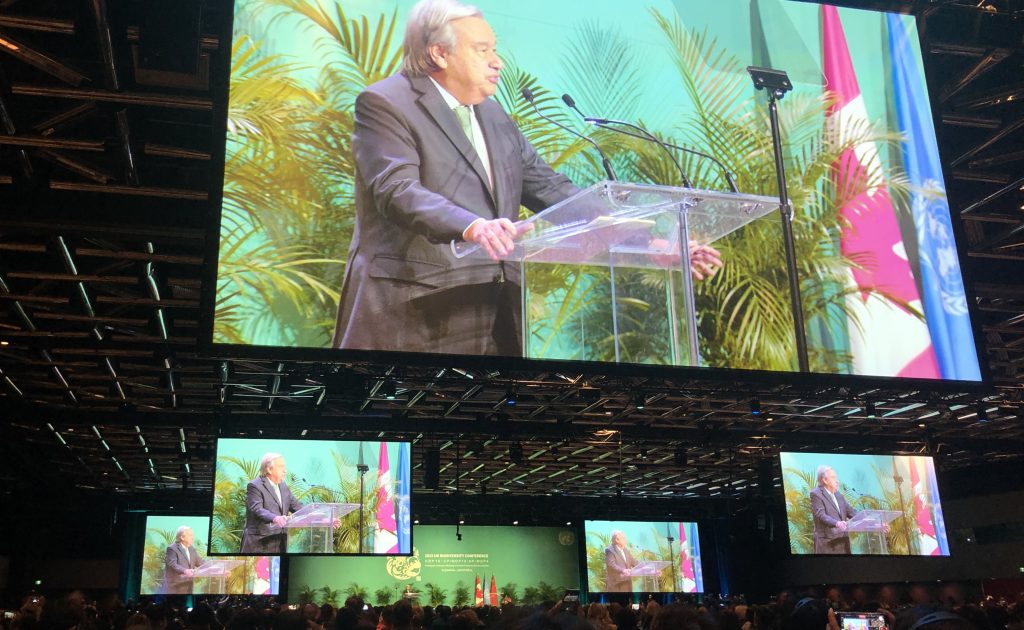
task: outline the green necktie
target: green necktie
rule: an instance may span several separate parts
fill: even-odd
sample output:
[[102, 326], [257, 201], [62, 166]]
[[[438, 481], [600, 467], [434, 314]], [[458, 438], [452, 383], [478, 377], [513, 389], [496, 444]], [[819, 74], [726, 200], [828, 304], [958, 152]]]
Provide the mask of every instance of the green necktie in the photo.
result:
[[471, 111], [469, 106], [463, 105], [459, 105], [453, 109], [462, 128], [474, 149], [477, 149], [471, 122]]

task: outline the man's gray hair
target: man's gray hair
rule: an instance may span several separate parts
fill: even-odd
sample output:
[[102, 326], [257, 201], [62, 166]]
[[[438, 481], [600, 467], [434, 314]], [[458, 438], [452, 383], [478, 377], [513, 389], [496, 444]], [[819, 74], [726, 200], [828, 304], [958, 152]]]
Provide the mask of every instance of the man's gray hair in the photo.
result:
[[175, 538], [175, 542], [180, 543], [183, 537], [187, 532], [191, 532], [192, 528], [188, 526], [180, 526], [176, 531]]
[[273, 452], [268, 452], [263, 455], [260, 461], [259, 472], [261, 476], [266, 476], [270, 467], [275, 460], [283, 458], [281, 454]]
[[819, 486], [822, 485], [822, 481], [824, 477], [828, 472], [832, 470], [831, 466], [824, 465], [820, 465], [817, 469], [816, 476], [817, 482]]
[[447, 50], [453, 49], [456, 44], [456, 35], [450, 23], [457, 19], [483, 15], [477, 7], [454, 0], [420, 0], [409, 12], [403, 44], [403, 71], [409, 76], [425, 76], [439, 69], [430, 56], [430, 46], [440, 45]]
[[615, 538], [624, 536], [624, 532], [620, 530], [612, 530], [610, 537], [610, 538], [613, 542]]

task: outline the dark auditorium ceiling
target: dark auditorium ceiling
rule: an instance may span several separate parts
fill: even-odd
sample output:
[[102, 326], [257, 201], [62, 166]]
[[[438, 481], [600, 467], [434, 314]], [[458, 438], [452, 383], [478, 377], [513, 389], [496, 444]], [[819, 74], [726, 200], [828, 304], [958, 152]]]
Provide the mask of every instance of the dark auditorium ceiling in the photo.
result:
[[[951, 167], [950, 196], [966, 237], [966, 270], [971, 279], [995, 389], [982, 393], [916, 391], [891, 387], [685, 379], [548, 370], [510, 371], [501, 365], [350, 362], [342, 365], [283, 357], [220, 359], [201, 355], [199, 345], [203, 269], [209, 265], [207, 227], [214, 208], [209, 191], [216, 172], [213, 126], [218, 90], [223, 90], [225, 33], [230, 2], [204, 0], [201, 37], [179, 37], [180, 52], [146, 45], [154, 15], [179, 3], [136, 0], [0, 0], [0, 388], [4, 493], [36, 483], [137, 494], [169, 489], [209, 492], [215, 435], [369, 438], [379, 436], [415, 440], [416, 489], [421, 491], [423, 449], [441, 448], [441, 487], [435, 493], [611, 496], [697, 498], [748, 494], [771, 477], [765, 463], [781, 449], [934, 453], [945, 469], [1024, 460], [1024, 141], [1024, 75], [1022, 45], [1024, 2], [1013, 0], [938, 0], [870, 5], [902, 6], [925, 15], [926, 52], [941, 116], [940, 144]], [[199, 50], [190, 68], [173, 68], [176, 61]]]

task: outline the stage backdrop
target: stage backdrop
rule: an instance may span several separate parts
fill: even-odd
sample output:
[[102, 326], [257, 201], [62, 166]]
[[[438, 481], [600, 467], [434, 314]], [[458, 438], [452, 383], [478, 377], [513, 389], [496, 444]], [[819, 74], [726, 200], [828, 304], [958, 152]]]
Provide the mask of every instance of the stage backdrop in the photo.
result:
[[[588, 127], [558, 97], [569, 92], [585, 114], [642, 123], [669, 141], [708, 152], [727, 163], [743, 193], [778, 195], [764, 93], [754, 91], [746, 66], [769, 66], [788, 71], [795, 88], [780, 105], [811, 370], [815, 372], [977, 381], [981, 378], [936, 143], [915, 22], [912, 17], [778, 0], [656, 0], [523, 1], [483, 0], [476, 3], [496, 31], [505, 65], [496, 97], [547, 161], [583, 187], [604, 177], [591, 147], [539, 117], [519, 94], [529, 86], [545, 114], [594, 136], [610, 156], [621, 181], [678, 185], [682, 180], [674, 163], [658, 146]], [[405, 18], [414, 0], [236, 0], [213, 340], [219, 344], [329, 348], [355, 220], [351, 145], [354, 99], [361, 89], [399, 70]], [[607, 312], [612, 299], [606, 271], [563, 265], [535, 274], [529, 282], [530, 358], [672, 364], [670, 323], [665, 295], [676, 280], [658, 269], [622, 271], [616, 283], [632, 287], [613, 329]], [[701, 366], [790, 371], [797, 367], [779, 220], [773, 213], [715, 243], [727, 264], [720, 274], [696, 285]], [[698, 188], [726, 190], [722, 171], [708, 160], [680, 153], [682, 165]], [[589, 331], [583, 344], [577, 330]]]
[[817, 485], [817, 469], [824, 465], [835, 470], [839, 483], [838, 491], [855, 510], [883, 510], [895, 517], [889, 524], [884, 547], [879, 548], [876, 534], [852, 534], [851, 538], [852, 554], [948, 556], [949, 550], [933, 459], [926, 456], [867, 455], [805, 453], [780, 453], [791, 552], [795, 554], [814, 554], [814, 544], [810, 493]]
[[415, 526], [414, 551], [412, 557], [374, 558], [355, 557], [335, 558], [294, 557], [289, 560], [288, 601], [341, 604], [350, 594], [357, 593], [372, 604], [392, 603], [408, 590], [419, 593], [418, 600], [423, 604], [471, 605], [475, 602], [500, 603], [507, 597], [516, 603], [534, 603], [561, 598], [566, 588], [579, 588], [578, 543], [575, 532], [570, 529], [539, 527], [461, 526], [462, 541], [457, 539], [455, 525], [434, 526]]
[[[163, 584], [166, 548], [174, 543], [177, 530], [182, 526], [191, 527], [195, 536], [193, 545], [204, 561], [208, 560], [207, 533], [209, 529], [210, 517], [190, 516], [168, 516], [148, 515], [146, 521], [145, 543], [142, 551], [143, 569], [139, 593], [143, 595], [164, 593]], [[278, 557], [264, 557], [250, 556], [237, 558], [241, 563], [231, 570], [224, 582], [224, 588], [220, 587], [218, 580], [200, 578], [195, 580], [193, 594], [248, 594], [277, 595], [278, 591], [280, 563]], [[233, 560], [219, 555], [216, 560]]]

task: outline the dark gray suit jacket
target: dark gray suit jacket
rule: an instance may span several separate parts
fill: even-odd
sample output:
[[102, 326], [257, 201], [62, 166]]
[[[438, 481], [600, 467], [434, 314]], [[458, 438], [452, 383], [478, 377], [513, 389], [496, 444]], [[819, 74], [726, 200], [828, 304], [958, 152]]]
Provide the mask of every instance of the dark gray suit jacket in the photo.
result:
[[193, 545], [189, 547], [187, 556], [177, 542], [167, 547], [165, 554], [164, 580], [162, 593], [169, 594], [188, 594], [193, 592], [193, 578], [184, 576], [185, 571], [199, 567], [203, 561]]
[[605, 592], [633, 592], [632, 577], [625, 577], [621, 575], [623, 570], [633, 568], [637, 563], [628, 548], [623, 550], [625, 554], [625, 562], [615, 545], [609, 545], [605, 551], [606, 577]]
[[303, 504], [296, 499], [285, 482], [278, 484], [281, 496], [281, 502], [278, 501], [271, 488], [271, 482], [264, 477], [259, 477], [247, 483], [246, 496], [246, 520], [241, 542], [240, 553], [281, 554], [286, 552], [287, 530], [272, 525], [273, 519], [278, 516], [286, 516], [302, 508]]
[[810, 501], [814, 524], [814, 530], [813, 537], [816, 554], [847, 554], [851, 553], [849, 533], [838, 529], [836, 525], [838, 521], [847, 521], [857, 513], [841, 494], [836, 491], [835, 496], [839, 506], [838, 510], [823, 488], [819, 486], [810, 492]]
[[[484, 351], [476, 338], [490, 333], [495, 321], [495, 306], [487, 293], [449, 292], [452, 288], [489, 286], [505, 280], [518, 284], [518, 268], [509, 263], [455, 258], [450, 246], [476, 218], [517, 220], [521, 204], [537, 212], [574, 194], [579, 189], [543, 161], [509, 117], [492, 98], [474, 107], [485, 138], [495, 184], [492, 192], [482, 162], [431, 79], [396, 74], [367, 88], [356, 100], [352, 145], [356, 167], [355, 189], [357, 222], [351, 245], [333, 347], [475, 354]], [[452, 315], [454, 305], [463, 306], [466, 301], [481, 301]]]

